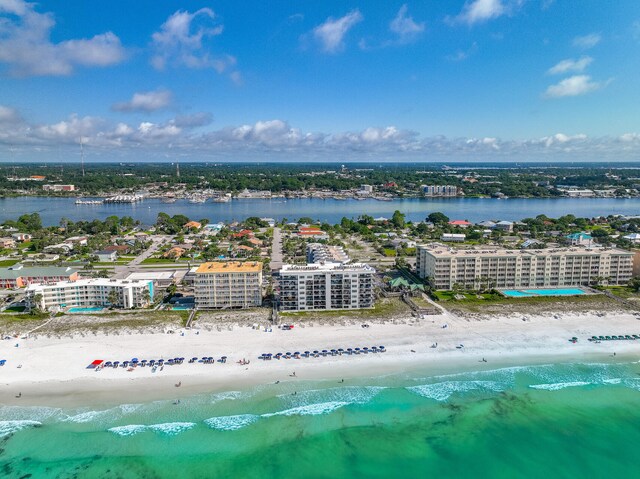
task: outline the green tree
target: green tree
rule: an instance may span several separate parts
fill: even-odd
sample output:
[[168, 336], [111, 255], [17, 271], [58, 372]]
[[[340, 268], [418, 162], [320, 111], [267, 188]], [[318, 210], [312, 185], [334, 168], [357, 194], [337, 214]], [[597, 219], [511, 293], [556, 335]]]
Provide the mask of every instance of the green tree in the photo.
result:
[[405, 217], [405, 215], [398, 210], [395, 210], [391, 219], [391, 223], [397, 228], [404, 228], [406, 224]]
[[443, 225], [448, 224], [449, 220], [449, 217], [440, 212], [433, 212], [435, 213], [430, 213], [427, 218], [428, 220], [429, 221], [435, 225]]

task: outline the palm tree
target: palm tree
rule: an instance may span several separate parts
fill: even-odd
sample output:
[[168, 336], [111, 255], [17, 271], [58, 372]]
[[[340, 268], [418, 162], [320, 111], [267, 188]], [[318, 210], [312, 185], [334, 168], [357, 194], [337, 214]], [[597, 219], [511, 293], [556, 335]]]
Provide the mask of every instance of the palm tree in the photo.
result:
[[119, 296], [116, 290], [115, 289], [111, 289], [111, 290], [108, 294], [108, 295], [107, 299], [111, 306], [115, 306], [118, 304], [119, 300]]

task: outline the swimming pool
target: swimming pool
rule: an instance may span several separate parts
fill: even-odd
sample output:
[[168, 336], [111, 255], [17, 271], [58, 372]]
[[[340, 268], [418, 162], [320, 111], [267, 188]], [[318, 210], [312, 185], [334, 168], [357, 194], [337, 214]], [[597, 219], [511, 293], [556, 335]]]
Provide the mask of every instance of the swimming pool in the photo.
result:
[[177, 311], [186, 310], [190, 310], [194, 308], [190, 306], [175, 306], [170, 309], [172, 310]]
[[521, 298], [525, 297], [548, 296], [568, 296], [583, 295], [588, 294], [583, 289], [577, 288], [562, 288], [558, 289], [537, 289], [515, 290], [502, 290], [499, 292], [508, 297]]
[[69, 313], [78, 313], [97, 312], [101, 311], [105, 308], [99, 307], [73, 307], [68, 310]]

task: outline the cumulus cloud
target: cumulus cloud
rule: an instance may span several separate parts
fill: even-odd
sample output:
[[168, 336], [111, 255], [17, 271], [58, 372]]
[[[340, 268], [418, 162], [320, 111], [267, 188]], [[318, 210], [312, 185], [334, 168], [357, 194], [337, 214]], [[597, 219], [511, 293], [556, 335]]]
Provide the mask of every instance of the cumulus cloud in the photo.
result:
[[391, 22], [389, 27], [390, 31], [397, 35], [399, 43], [407, 43], [413, 41], [425, 30], [425, 22], [416, 22], [408, 13], [408, 8], [407, 4], [403, 4], [399, 10], [395, 18]]
[[199, 112], [194, 114], [186, 115], [179, 115], [170, 122], [180, 128], [194, 128], [208, 125], [214, 120], [211, 114], [207, 112]]
[[569, 72], [581, 72], [593, 62], [593, 58], [588, 56], [584, 56], [579, 59], [566, 59], [559, 62], [555, 65], [549, 69], [547, 73], [553, 75], [557, 74], [561, 74]]
[[[0, 122], [0, 152], [16, 149], [17, 155], [32, 160], [50, 160], [50, 152], [66, 147], [70, 152], [76, 152], [80, 137], [94, 160], [119, 158], [124, 161], [161, 158], [169, 147], [174, 152], [199, 161], [215, 157], [231, 160], [272, 160], [278, 158], [289, 161], [349, 159], [375, 161], [387, 161], [439, 159], [445, 161], [454, 160], [512, 161], [516, 157], [519, 161], [552, 160], [614, 160], [635, 159], [640, 152], [640, 134], [626, 133], [617, 137], [592, 138], [582, 134], [555, 133], [544, 137], [520, 140], [504, 140], [494, 136], [450, 138], [443, 136], [425, 137], [414, 131], [402, 129], [392, 125], [345, 132], [308, 132], [296, 127], [281, 119], [271, 119], [217, 129], [205, 128], [212, 118], [206, 113], [196, 113], [162, 122], [114, 123], [102, 118], [72, 115], [66, 119], [49, 124], [31, 124], [24, 120], [17, 122]], [[14, 110], [0, 109], [0, 114], [14, 118], [20, 115]]]
[[572, 39], [572, 46], [584, 49], [588, 49], [592, 48], [598, 44], [601, 40], [601, 35], [598, 33], [593, 33], [582, 36], [578, 36]]
[[574, 75], [548, 87], [544, 94], [544, 97], [549, 98], [557, 98], [571, 96], [578, 96], [586, 94], [605, 87], [611, 80], [603, 82], [592, 81], [591, 77], [587, 75]]
[[158, 70], [163, 70], [169, 67], [184, 67], [192, 69], [213, 69], [219, 73], [229, 73], [232, 80], [237, 83], [240, 78], [239, 74], [235, 69], [237, 61], [234, 56], [227, 54], [214, 55], [210, 53], [204, 42], [223, 33], [225, 27], [218, 22], [214, 11], [209, 8], [202, 8], [192, 13], [185, 11], [176, 11], [161, 25], [160, 30], [152, 34], [152, 47], [154, 53], [151, 59], [152, 66]]
[[507, 9], [501, 0], [474, 0], [465, 2], [461, 13], [453, 20], [471, 25], [484, 22], [501, 16], [507, 13]]
[[22, 121], [20, 114], [13, 108], [1, 105], [0, 106], [0, 123], [14, 123]]
[[144, 112], [148, 113], [163, 109], [170, 105], [173, 96], [169, 90], [161, 89], [153, 91], [134, 93], [130, 101], [117, 103], [112, 106], [112, 109], [116, 111], [129, 112]]
[[102, 33], [87, 39], [70, 39], [55, 44], [50, 38], [51, 32], [56, 23], [52, 13], [39, 13], [35, 11], [37, 4], [21, 0], [1, 0], [0, 5], [0, 63], [6, 64], [9, 73], [15, 76], [58, 76], [71, 74], [77, 66], [104, 67], [120, 63], [125, 59], [125, 50], [122, 46], [119, 38], [112, 32]]
[[313, 38], [320, 44], [322, 50], [327, 53], [336, 53], [344, 48], [344, 39], [350, 29], [363, 20], [363, 16], [357, 8], [344, 16], [336, 19], [330, 17], [323, 23], [315, 27], [312, 31]]

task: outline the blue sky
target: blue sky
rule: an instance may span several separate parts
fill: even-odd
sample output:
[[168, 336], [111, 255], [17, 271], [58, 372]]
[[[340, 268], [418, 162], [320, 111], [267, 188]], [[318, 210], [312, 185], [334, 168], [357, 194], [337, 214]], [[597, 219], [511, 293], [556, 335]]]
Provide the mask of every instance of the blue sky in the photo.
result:
[[457, 161], [531, 161], [640, 160], [640, 1], [483, 0], [351, 2], [337, 1], [217, 1], [77, 0], [29, 2], [22, 0], [0, 0], [0, 161], [77, 161], [81, 138], [90, 161], [150, 161], [182, 159], [217, 161]]

